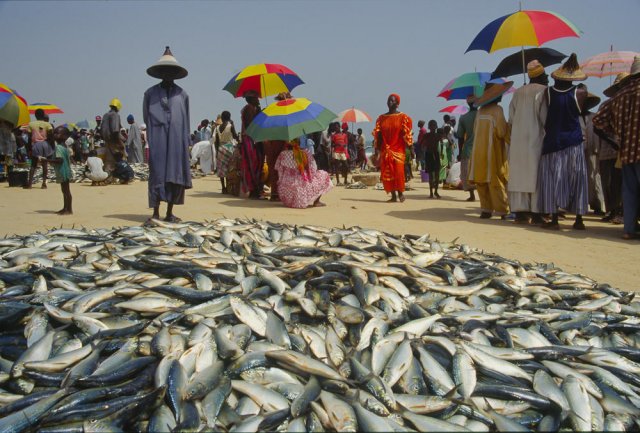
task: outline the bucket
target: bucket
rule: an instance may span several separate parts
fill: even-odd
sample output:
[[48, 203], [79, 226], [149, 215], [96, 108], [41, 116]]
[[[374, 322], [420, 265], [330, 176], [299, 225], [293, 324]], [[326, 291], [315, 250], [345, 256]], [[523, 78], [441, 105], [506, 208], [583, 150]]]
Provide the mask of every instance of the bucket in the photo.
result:
[[421, 180], [421, 182], [425, 183], [429, 182], [429, 173], [424, 170], [420, 170]]
[[29, 172], [27, 171], [13, 171], [8, 174], [8, 181], [10, 187], [21, 187], [27, 185]]

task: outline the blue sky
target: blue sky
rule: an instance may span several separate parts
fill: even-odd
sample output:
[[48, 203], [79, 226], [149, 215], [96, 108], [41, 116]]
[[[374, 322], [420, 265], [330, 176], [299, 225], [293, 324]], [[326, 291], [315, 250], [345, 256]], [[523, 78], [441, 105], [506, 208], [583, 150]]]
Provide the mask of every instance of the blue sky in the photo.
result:
[[[306, 82], [293, 91], [294, 96], [306, 97], [336, 112], [354, 106], [365, 110], [374, 118], [386, 110], [386, 97], [391, 92], [399, 93], [402, 99], [400, 109], [415, 119], [442, 119], [439, 109], [449, 104], [436, 94], [453, 77], [468, 71], [492, 71], [502, 58], [518, 49], [505, 49], [490, 54], [480, 51], [464, 53], [474, 36], [491, 20], [518, 10], [518, 2], [511, 0], [297, 0], [149, 1], [0, 1], [0, 52], [2, 56], [1, 82], [15, 89], [30, 102], [48, 102], [58, 104], [66, 113], [52, 116], [56, 123], [74, 122], [106, 113], [110, 99], [117, 96], [123, 103], [122, 121], [130, 112], [141, 121], [143, 92], [158, 81], [146, 75], [146, 69], [160, 57], [166, 44], [170, 46], [177, 59], [189, 72], [189, 76], [177, 82], [190, 94], [192, 130], [204, 118], [211, 118], [223, 110], [229, 110], [238, 124], [242, 102], [221, 89], [233, 75], [246, 65], [265, 62], [286, 64]], [[640, 51], [637, 27], [640, 5], [639, 0], [523, 0], [522, 9], [552, 10], [571, 20], [583, 33], [581, 37], [560, 39], [544, 45], [568, 54], [576, 51], [580, 60], [610, 49]], [[589, 78], [586, 82], [592, 92], [599, 94], [609, 85], [609, 78]], [[357, 124], [369, 134], [372, 124]], [[522, 76], [512, 77], [518, 87], [522, 84]]]

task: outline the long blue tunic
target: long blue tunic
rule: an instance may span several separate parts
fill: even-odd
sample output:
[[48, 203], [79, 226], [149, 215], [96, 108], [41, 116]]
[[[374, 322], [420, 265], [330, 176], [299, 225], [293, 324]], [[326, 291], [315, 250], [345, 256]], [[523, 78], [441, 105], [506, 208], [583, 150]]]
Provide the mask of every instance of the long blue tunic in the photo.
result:
[[184, 204], [184, 190], [192, 187], [190, 168], [189, 150], [190, 138], [189, 101], [187, 93], [180, 87], [173, 83], [167, 90], [158, 84], [145, 91], [143, 105], [143, 114], [144, 122], [147, 126], [147, 138], [149, 146], [149, 162], [150, 174], [148, 183], [149, 207], [157, 207], [161, 201], [177, 204]]

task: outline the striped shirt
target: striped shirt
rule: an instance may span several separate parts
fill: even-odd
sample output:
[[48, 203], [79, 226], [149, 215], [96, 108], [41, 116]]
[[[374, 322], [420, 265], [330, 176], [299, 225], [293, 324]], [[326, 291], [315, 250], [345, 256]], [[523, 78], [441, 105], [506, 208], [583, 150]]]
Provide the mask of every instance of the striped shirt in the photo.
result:
[[635, 76], [612, 98], [610, 102], [603, 104], [593, 120], [593, 125], [608, 134], [619, 138], [620, 147], [620, 155], [622, 164], [632, 164], [640, 162], [640, 76]]

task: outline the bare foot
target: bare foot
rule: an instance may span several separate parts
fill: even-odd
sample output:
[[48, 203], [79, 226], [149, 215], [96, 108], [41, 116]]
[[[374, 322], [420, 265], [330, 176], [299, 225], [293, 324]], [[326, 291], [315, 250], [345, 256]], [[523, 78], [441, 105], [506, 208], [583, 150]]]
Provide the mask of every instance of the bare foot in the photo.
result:
[[313, 207], [322, 207], [326, 206], [326, 204], [322, 202], [318, 201], [313, 204]]
[[42, 184], [41, 187], [41, 189], [47, 189], [47, 184]]
[[164, 221], [174, 223], [178, 223], [182, 221], [180, 218], [174, 215], [168, 215], [164, 220]]
[[390, 203], [391, 202], [396, 202], [398, 201], [397, 198], [392, 198], [386, 201], [386, 202]]
[[400, 202], [404, 202], [405, 201], [405, 197], [406, 196], [403, 195], [399, 196], [399, 200]]
[[65, 214], [63, 213], [67, 210], [64, 209], [62, 209], [56, 212], [55, 213], [59, 215]]

